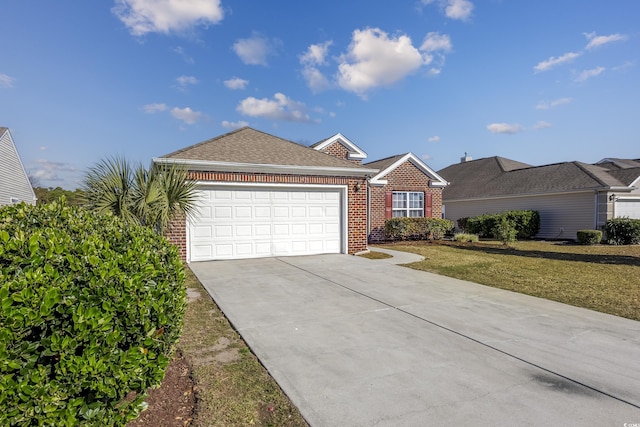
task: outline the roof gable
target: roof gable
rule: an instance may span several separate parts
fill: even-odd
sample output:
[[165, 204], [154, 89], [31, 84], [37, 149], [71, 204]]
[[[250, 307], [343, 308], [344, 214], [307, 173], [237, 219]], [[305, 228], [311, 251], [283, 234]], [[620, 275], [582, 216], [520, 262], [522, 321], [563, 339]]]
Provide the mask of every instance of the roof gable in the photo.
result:
[[373, 185], [386, 185], [388, 182], [384, 179], [387, 175], [405, 162], [410, 162], [415, 166], [423, 173], [429, 177], [430, 185], [434, 187], [444, 187], [448, 185], [447, 181], [434, 171], [417, 157], [417, 156], [410, 152], [405, 154], [393, 156], [366, 164], [365, 166], [369, 168], [374, 168], [379, 170], [379, 172], [371, 178], [370, 183]]
[[348, 160], [362, 160], [367, 158], [367, 154], [347, 138], [340, 133], [338, 133], [333, 136], [329, 138], [314, 144], [310, 147], [316, 150], [320, 151], [334, 143], [339, 143], [347, 149], [348, 153]]
[[6, 205], [22, 201], [33, 204], [36, 200], [36, 197], [23, 164], [16, 147], [8, 127], [0, 127], [0, 205]]

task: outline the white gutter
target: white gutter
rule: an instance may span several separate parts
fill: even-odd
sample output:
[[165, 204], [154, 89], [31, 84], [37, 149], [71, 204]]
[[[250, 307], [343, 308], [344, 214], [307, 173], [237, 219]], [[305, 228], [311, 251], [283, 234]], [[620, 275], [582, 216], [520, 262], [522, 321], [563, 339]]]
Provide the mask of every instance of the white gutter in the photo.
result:
[[203, 171], [257, 173], [289, 174], [300, 175], [333, 176], [356, 176], [361, 177], [370, 176], [378, 172], [378, 169], [335, 167], [301, 166], [297, 165], [258, 164], [250, 163], [223, 162], [213, 161], [191, 160], [165, 158], [153, 158], [153, 163], [164, 164], [173, 164], [184, 165], [192, 170]]

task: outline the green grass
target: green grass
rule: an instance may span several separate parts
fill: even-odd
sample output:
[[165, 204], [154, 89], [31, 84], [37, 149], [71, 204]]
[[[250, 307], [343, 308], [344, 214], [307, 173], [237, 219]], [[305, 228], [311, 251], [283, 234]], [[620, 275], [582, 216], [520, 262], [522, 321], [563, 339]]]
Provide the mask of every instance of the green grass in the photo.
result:
[[222, 426], [308, 426], [296, 407], [291, 402], [233, 328], [217, 306], [208, 295], [191, 271], [187, 269], [187, 287], [191, 293], [197, 292], [200, 296], [188, 304], [184, 320], [184, 330], [177, 347], [192, 365], [192, 376], [196, 383], [197, 391], [196, 412], [192, 426], [197, 427]]
[[393, 244], [392, 249], [416, 253], [425, 257], [425, 261], [409, 264], [411, 268], [432, 272], [485, 285], [522, 293], [640, 321], [640, 245], [628, 246], [610, 246], [606, 245], [586, 246], [532, 241], [514, 242], [508, 247], [496, 242], [467, 243], [445, 242], [438, 243], [416, 242]]
[[383, 259], [392, 258], [393, 256], [382, 252], [374, 251], [370, 251], [370, 252], [358, 255], [358, 256], [369, 259]]

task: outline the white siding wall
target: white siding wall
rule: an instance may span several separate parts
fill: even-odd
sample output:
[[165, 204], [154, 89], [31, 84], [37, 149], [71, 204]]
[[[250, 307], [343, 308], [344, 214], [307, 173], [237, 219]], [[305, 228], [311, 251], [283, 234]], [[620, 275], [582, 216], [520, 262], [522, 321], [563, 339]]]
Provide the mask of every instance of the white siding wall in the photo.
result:
[[487, 200], [466, 201], [456, 202], [445, 201], [446, 211], [446, 218], [456, 222], [458, 218], [478, 216], [487, 213], [496, 213], [511, 210], [536, 210], [540, 213], [541, 221], [540, 231], [536, 237], [551, 239], [576, 239], [576, 231], [584, 229], [593, 229], [595, 225], [595, 196], [594, 192], [506, 198]]
[[4, 131], [0, 137], [0, 205], [4, 205], [11, 204], [11, 199], [15, 198], [31, 204], [35, 204], [35, 196], [17, 152], [9, 131]]

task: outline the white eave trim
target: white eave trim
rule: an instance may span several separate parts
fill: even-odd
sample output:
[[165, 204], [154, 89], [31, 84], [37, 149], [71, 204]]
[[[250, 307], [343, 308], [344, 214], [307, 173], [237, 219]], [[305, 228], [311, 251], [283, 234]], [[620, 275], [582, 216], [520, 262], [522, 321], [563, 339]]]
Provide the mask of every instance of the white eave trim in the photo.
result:
[[348, 157], [350, 160], [365, 159], [367, 158], [367, 154], [347, 138], [339, 132], [337, 134], [324, 141], [316, 146], [313, 147], [314, 149], [319, 151], [334, 143], [334, 142], [338, 142], [345, 146], [349, 150]]
[[202, 171], [225, 172], [252, 173], [263, 173], [282, 174], [305, 175], [348, 176], [366, 177], [376, 173], [377, 169], [358, 168], [305, 166], [291, 165], [260, 164], [248, 163], [224, 162], [162, 158], [153, 158], [153, 163], [164, 164], [174, 164], [185, 165], [191, 170]]
[[470, 198], [465, 198], [449, 199], [444, 196], [443, 200], [443, 204], [448, 203], [460, 202], [481, 201], [500, 199], [516, 198], [537, 197], [553, 196], [562, 195], [573, 194], [606, 192], [607, 191], [624, 191], [630, 189], [626, 187], [611, 187], [609, 188], [576, 189], [573, 190], [559, 191], [544, 193], [529, 193], [511, 194], [501, 195], [485, 196]]
[[385, 169], [380, 171], [370, 179], [370, 184], [375, 186], [380, 185], [385, 185], [389, 182], [383, 178], [402, 164], [409, 161], [430, 178], [430, 187], [443, 188], [450, 184], [416, 156], [412, 153], [407, 153], [391, 165]]

